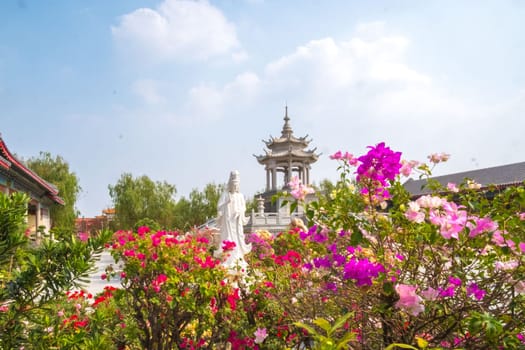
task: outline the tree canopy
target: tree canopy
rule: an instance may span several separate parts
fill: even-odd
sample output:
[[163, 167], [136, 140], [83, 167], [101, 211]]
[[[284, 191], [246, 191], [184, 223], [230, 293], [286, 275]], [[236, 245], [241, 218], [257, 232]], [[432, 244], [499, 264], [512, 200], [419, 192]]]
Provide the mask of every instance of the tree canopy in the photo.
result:
[[185, 230], [187, 230], [192, 227], [204, 224], [207, 220], [216, 216], [217, 212], [217, 204], [225, 185], [220, 184], [208, 183], [201, 192], [196, 187], [191, 191], [188, 199], [182, 197], [177, 203], [175, 213], [175, 219], [176, 227]]
[[117, 227], [121, 229], [130, 229], [134, 227], [137, 221], [146, 218], [156, 221], [161, 227], [170, 228], [173, 226], [173, 214], [176, 203], [174, 197], [176, 193], [176, 187], [164, 181], [159, 181], [155, 182], [145, 175], [135, 178], [129, 173], [124, 173], [114, 186], [109, 185], [109, 194], [113, 201], [115, 207]]
[[77, 175], [71, 171], [68, 163], [60, 156], [53, 156], [48, 152], [40, 152], [39, 157], [31, 157], [26, 163], [28, 167], [45, 180], [56, 186], [59, 191], [59, 196], [64, 200], [65, 204], [61, 206], [56, 205], [51, 208], [50, 213], [53, 227], [57, 228], [70, 229], [74, 227], [76, 217], [78, 216], [78, 212], [75, 207], [81, 188]]

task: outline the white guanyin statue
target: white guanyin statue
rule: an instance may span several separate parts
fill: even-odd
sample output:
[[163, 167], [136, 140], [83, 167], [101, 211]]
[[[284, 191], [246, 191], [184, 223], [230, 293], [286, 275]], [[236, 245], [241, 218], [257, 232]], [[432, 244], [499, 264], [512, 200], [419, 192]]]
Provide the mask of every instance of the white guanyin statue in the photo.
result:
[[[251, 251], [251, 245], [246, 244], [243, 226], [248, 223], [248, 219], [245, 215], [246, 207], [244, 196], [240, 192], [240, 179], [239, 172], [235, 170], [230, 173], [229, 182], [218, 203], [218, 213], [216, 222], [219, 229], [220, 236], [217, 254], [229, 254], [229, 256], [222, 264], [231, 270], [237, 267], [246, 268], [246, 262], [243, 257]], [[223, 252], [224, 241], [235, 242], [235, 248]]]

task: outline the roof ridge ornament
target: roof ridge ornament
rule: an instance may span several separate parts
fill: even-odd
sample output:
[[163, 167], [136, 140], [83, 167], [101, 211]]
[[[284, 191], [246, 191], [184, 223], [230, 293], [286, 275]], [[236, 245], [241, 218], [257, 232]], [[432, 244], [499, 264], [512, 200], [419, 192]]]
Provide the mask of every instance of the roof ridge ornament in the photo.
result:
[[282, 137], [285, 137], [290, 138], [293, 133], [293, 131], [290, 124], [289, 123], [290, 119], [288, 115], [288, 107], [289, 106], [285, 105], [285, 113], [284, 120], [285, 122], [283, 126], [282, 133]]

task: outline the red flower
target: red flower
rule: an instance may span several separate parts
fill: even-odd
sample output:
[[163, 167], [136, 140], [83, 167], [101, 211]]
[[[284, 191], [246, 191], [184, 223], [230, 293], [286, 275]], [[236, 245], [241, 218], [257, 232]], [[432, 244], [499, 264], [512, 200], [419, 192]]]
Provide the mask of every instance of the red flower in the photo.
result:
[[224, 251], [228, 251], [232, 250], [236, 247], [236, 243], [231, 241], [226, 241], [225, 239], [222, 244], [222, 250]]

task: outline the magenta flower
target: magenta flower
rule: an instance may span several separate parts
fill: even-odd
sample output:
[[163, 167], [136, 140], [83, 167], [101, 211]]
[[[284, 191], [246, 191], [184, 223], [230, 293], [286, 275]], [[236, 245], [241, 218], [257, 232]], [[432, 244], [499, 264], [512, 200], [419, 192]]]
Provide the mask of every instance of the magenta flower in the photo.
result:
[[358, 158], [361, 163], [357, 170], [357, 180], [360, 181], [365, 178], [380, 182], [383, 186], [387, 186], [387, 180], [394, 180], [399, 173], [401, 166], [402, 166], [400, 162], [401, 152], [394, 152], [388, 147], [386, 147], [384, 141], [374, 146], [369, 146], [370, 149], [368, 153]]
[[474, 296], [478, 301], [483, 299], [486, 293], [486, 291], [482, 289], [480, 289], [476, 283], [472, 283], [467, 286], [467, 296]]
[[84, 242], [88, 240], [90, 236], [89, 233], [83, 232], [78, 232], [77, 235], [80, 240]]
[[453, 276], [449, 277], [449, 283], [457, 287], [461, 286], [462, 282], [461, 279]]
[[146, 233], [150, 232], [150, 228], [146, 226], [142, 226], [138, 228], [137, 232], [140, 237], [143, 237], [145, 234]]
[[367, 259], [358, 259], [353, 257], [344, 265], [343, 272], [343, 278], [346, 280], [350, 279], [354, 280], [357, 286], [372, 285], [372, 279], [378, 277], [380, 272], [384, 274], [385, 270], [384, 266], [379, 263], [375, 263], [371, 262]]
[[331, 259], [327, 256], [323, 257], [318, 257], [313, 259], [314, 264], [316, 268], [327, 268], [327, 269], [331, 267]]
[[439, 296], [444, 298], [445, 297], [454, 297], [455, 293], [455, 287], [453, 286], [451, 286], [445, 289], [439, 288]]
[[395, 289], [399, 296], [399, 300], [396, 302], [395, 306], [414, 316], [416, 316], [420, 313], [424, 311], [424, 307], [422, 303], [422, 298], [416, 294], [416, 286], [401, 284], [395, 285]]

